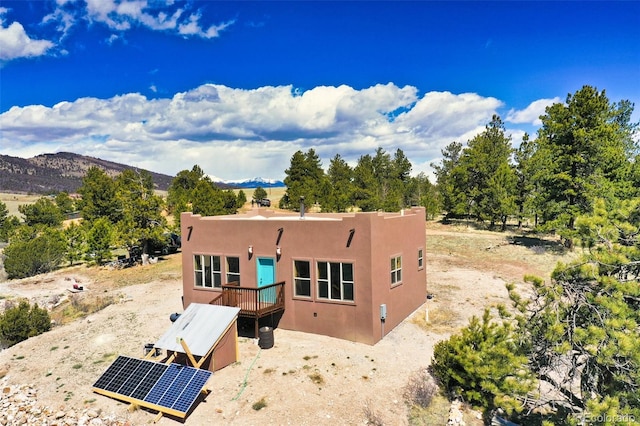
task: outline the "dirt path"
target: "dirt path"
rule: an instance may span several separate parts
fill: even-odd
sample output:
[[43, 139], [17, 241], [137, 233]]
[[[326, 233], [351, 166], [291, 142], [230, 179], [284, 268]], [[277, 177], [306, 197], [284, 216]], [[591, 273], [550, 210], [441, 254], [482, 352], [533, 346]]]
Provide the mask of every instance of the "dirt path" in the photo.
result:
[[[278, 425], [307, 425], [366, 424], [365, 406], [387, 424], [407, 424], [407, 410], [402, 394], [411, 374], [429, 365], [435, 343], [466, 324], [470, 315], [481, 315], [484, 308], [507, 300], [505, 281], [521, 281], [525, 273], [544, 274], [559, 257], [548, 253], [535, 254], [530, 247], [506, 243], [505, 235], [445, 227], [432, 223], [427, 230], [427, 268], [428, 292], [435, 296], [374, 347], [327, 337], [276, 329], [273, 349], [261, 350], [254, 339], [240, 338], [240, 361], [216, 373], [207, 384], [211, 392], [188, 417], [185, 424]], [[16, 282], [0, 283], [0, 297], [27, 297], [42, 304], [57, 303], [72, 294], [67, 290], [75, 283], [85, 286], [83, 296], [96, 295], [114, 298], [117, 302], [98, 312], [69, 324], [55, 327], [50, 331], [0, 352], [0, 365], [9, 370], [0, 385], [31, 384], [37, 391], [38, 403], [52, 410], [81, 412], [88, 409], [128, 420], [133, 425], [152, 423], [156, 414], [143, 410], [129, 410], [129, 405], [91, 392], [92, 385], [118, 355], [142, 357], [144, 344], [156, 341], [170, 325], [169, 315], [181, 311], [181, 280], [175, 276], [124, 287], [96, 281], [85, 269], [76, 269]], [[267, 405], [258, 411], [251, 406], [262, 399]], [[176, 420], [164, 417], [157, 424], [176, 424]], [[428, 310], [430, 322], [426, 329], [421, 327]]]

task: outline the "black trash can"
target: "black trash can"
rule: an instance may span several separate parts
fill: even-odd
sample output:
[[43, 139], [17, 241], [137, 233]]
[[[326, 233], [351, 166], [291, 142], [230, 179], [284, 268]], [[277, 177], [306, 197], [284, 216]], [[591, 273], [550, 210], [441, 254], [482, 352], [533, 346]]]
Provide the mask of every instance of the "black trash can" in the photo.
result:
[[273, 347], [274, 343], [274, 336], [272, 327], [261, 327], [259, 330], [259, 339], [258, 344], [260, 348], [264, 349], [268, 349]]

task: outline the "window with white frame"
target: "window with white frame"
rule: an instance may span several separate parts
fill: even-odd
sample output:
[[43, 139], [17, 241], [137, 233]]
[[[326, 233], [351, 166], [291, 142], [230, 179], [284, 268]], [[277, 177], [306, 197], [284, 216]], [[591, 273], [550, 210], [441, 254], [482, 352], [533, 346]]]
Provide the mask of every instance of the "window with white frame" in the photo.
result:
[[333, 262], [317, 262], [317, 271], [318, 299], [324, 299], [350, 301], [354, 301], [354, 287], [353, 264], [349, 263]]
[[226, 265], [227, 267], [226, 271], [227, 283], [235, 283], [239, 285], [240, 281], [240, 261], [239, 257], [226, 257]]
[[418, 269], [422, 269], [424, 266], [424, 258], [423, 249], [421, 248], [419, 249], [418, 250]]
[[194, 257], [194, 283], [196, 287], [211, 288], [220, 288], [221, 286], [222, 274], [221, 269], [220, 256], [204, 255], [196, 254]]
[[402, 279], [402, 256], [391, 257], [390, 265], [391, 273], [390, 271], [391, 277], [391, 285], [395, 285], [401, 283]]
[[300, 297], [311, 297], [311, 281], [310, 262], [302, 260], [294, 260], [294, 295]]

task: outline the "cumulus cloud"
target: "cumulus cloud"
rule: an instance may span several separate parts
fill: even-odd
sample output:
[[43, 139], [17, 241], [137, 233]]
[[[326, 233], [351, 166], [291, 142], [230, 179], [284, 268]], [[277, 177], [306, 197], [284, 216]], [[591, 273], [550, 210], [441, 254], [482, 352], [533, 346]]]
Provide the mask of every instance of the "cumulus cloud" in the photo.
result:
[[314, 148], [327, 167], [332, 156], [339, 154], [353, 165], [361, 155], [373, 154], [379, 146], [389, 152], [402, 149], [414, 165], [414, 173], [425, 171], [430, 161], [439, 159], [441, 149], [454, 140], [465, 142], [479, 132], [502, 104], [499, 100], [468, 93], [430, 92], [420, 97], [416, 88], [388, 83], [358, 90], [348, 86], [320, 86], [300, 93], [291, 86], [267, 86], [249, 90], [209, 84], [165, 98], [148, 99], [143, 95], [131, 93], [106, 99], [82, 98], [72, 102], [62, 102], [52, 107], [38, 106], [14, 107], [0, 115], [0, 145], [4, 154], [21, 156], [44, 152], [71, 151], [171, 174], [198, 164], [209, 174], [231, 179], [255, 176], [282, 178], [294, 151]]
[[0, 60], [7, 61], [19, 58], [24, 58], [41, 56], [54, 46], [54, 43], [48, 40], [39, 40], [31, 38], [26, 32], [22, 24], [18, 22], [13, 22], [9, 25], [5, 27], [4, 16], [8, 10], [5, 8], [0, 8]]
[[508, 113], [505, 119], [506, 122], [516, 123], [527, 123], [539, 126], [541, 124], [540, 116], [545, 114], [545, 108], [553, 104], [563, 102], [557, 97], [550, 99], [540, 99], [533, 102], [523, 110], [519, 110], [511, 109]]

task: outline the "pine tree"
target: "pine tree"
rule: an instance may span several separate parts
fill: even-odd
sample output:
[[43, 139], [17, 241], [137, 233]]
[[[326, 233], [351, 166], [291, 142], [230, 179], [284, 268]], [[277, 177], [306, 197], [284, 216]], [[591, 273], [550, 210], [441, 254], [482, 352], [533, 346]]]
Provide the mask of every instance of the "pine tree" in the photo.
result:
[[112, 178], [107, 175], [105, 171], [97, 167], [91, 167], [84, 178], [82, 186], [77, 190], [82, 196], [78, 203], [84, 221], [92, 222], [101, 217], [105, 217], [113, 224], [117, 223], [121, 218], [122, 207], [117, 197], [117, 190], [115, 182]]
[[328, 211], [344, 212], [354, 205], [353, 198], [354, 187], [353, 186], [353, 171], [344, 159], [338, 154], [331, 159], [327, 174], [331, 189], [331, 193], [328, 201], [326, 207]]
[[567, 422], [571, 412], [594, 418], [606, 414], [612, 419], [617, 416], [621, 421], [606, 424], [626, 424], [623, 418], [640, 418], [640, 347], [637, 343], [640, 329], [640, 198], [624, 202], [614, 211], [608, 210], [606, 200], [600, 199], [594, 203], [594, 213], [576, 218], [578, 240], [586, 250], [583, 256], [570, 264], [559, 264], [553, 272], [550, 283], [535, 277], [526, 277], [534, 285], [531, 298], [522, 298], [509, 286], [511, 296], [520, 313], [518, 317], [520, 336], [518, 340], [525, 342], [531, 368], [545, 385], [554, 388], [552, 405], [564, 408], [556, 413], [561, 423]]
[[627, 184], [633, 156], [637, 154], [637, 146], [632, 136], [637, 127], [629, 122], [633, 106], [625, 101], [618, 104], [610, 103], [605, 93], [590, 86], [585, 86], [574, 94], [569, 94], [564, 104], [557, 103], [547, 108], [536, 141], [535, 161], [539, 167], [536, 179], [541, 190], [537, 195], [542, 224], [547, 229], [557, 229], [568, 244], [575, 234], [575, 220], [577, 216], [592, 212], [594, 199], [598, 197], [606, 200], [609, 205], [615, 205], [620, 198], [625, 198], [631, 191]]
[[470, 403], [484, 408], [488, 415], [495, 409], [500, 408], [510, 414], [521, 411], [524, 407], [520, 401], [535, 387], [535, 380], [527, 366], [527, 358], [522, 346], [518, 345], [514, 328], [510, 322], [497, 320], [491, 317], [489, 310], [485, 310], [482, 320], [474, 316], [466, 327], [446, 340], [438, 342], [435, 347], [431, 367], [434, 374], [448, 393], [453, 396], [459, 396]]

